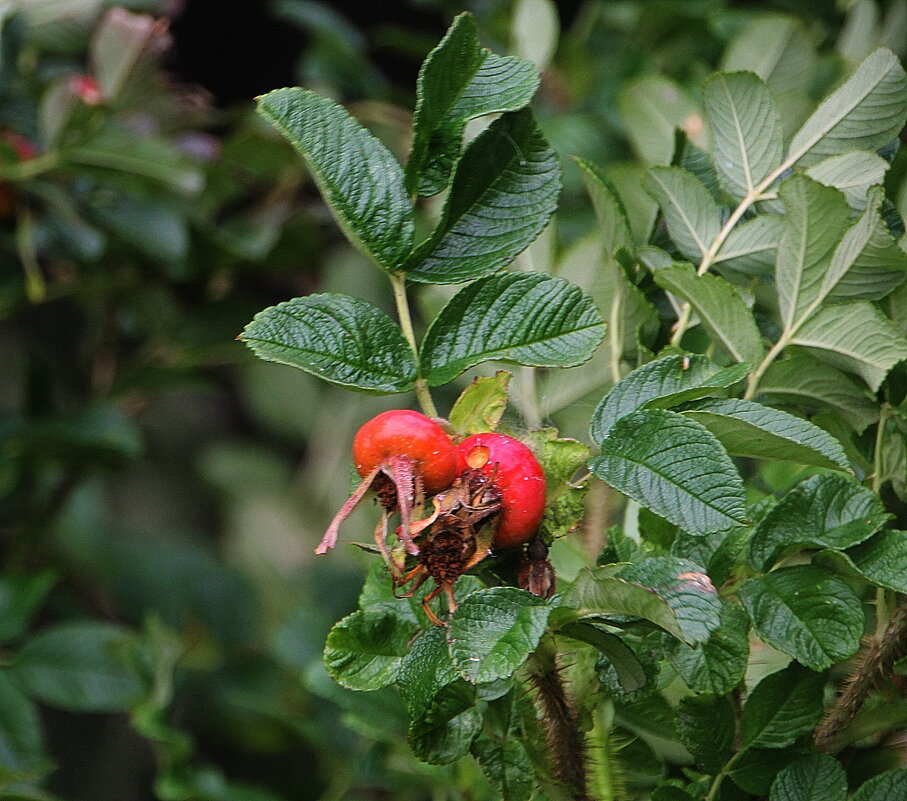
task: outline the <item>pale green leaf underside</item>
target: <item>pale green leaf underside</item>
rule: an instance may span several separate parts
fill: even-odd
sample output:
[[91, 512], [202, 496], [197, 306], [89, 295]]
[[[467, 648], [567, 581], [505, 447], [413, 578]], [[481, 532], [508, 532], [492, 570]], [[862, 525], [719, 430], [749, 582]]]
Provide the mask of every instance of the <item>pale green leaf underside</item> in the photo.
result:
[[727, 48], [721, 63], [721, 70], [746, 70], [756, 73], [774, 92], [806, 91], [810, 86], [813, 73], [812, 69], [815, 58], [814, 48], [811, 38], [800, 21], [793, 17], [767, 13], [753, 18], [734, 39]]
[[597, 477], [691, 534], [704, 534], [731, 528], [746, 522], [744, 491], [739, 473], [718, 440], [703, 426], [676, 413], [662, 409], [644, 409], [620, 418], [601, 445], [602, 453], [590, 461], [590, 468]]
[[711, 399], [697, 402], [683, 410], [683, 414], [705, 426], [719, 439], [730, 454], [754, 458], [779, 459], [828, 468], [850, 470], [849, 461], [840, 443], [824, 430], [801, 418], [751, 401], [738, 399]]
[[805, 166], [809, 166], [829, 156], [853, 150], [873, 151], [891, 142], [900, 132], [907, 116], [907, 76], [896, 55], [888, 49], [880, 48], [869, 55], [844, 84], [824, 100], [794, 136], [789, 147], [787, 161]]
[[797, 549], [808, 546], [841, 550], [850, 548], [866, 540], [885, 523], [889, 517], [876, 494], [853, 480], [840, 475], [822, 474], [804, 480], [782, 498], [758, 525], [750, 541], [748, 559], [757, 570], [768, 570], [780, 558]]
[[890, 165], [886, 160], [875, 154], [864, 151], [853, 151], [831, 156], [813, 165], [806, 170], [806, 174], [813, 179], [827, 186], [833, 187], [843, 192], [850, 208], [862, 211], [866, 205], [866, 196], [870, 186], [881, 184]]
[[766, 575], [746, 580], [740, 587], [740, 597], [756, 631], [764, 641], [792, 657], [812, 670], [821, 671], [852, 656], [858, 649], [863, 631], [864, 617], [861, 602], [849, 585], [840, 578], [812, 565], [798, 565], [780, 568]]
[[632, 145], [642, 161], [648, 164], [668, 164], [672, 157], [675, 145], [675, 129], [682, 128], [691, 115], [697, 114], [699, 110], [694, 102], [682, 87], [667, 77], [659, 75], [644, 75], [625, 84], [618, 97], [617, 108]]
[[460, 283], [497, 270], [507, 265], [539, 235], [556, 208], [560, 185], [560, 164], [528, 110], [506, 114], [497, 120], [469, 146], [458, 164], [442, 215], [431, 237], [416, 248], [404, 268], [409, 280], [440, 284]]
[[518, 110], [528, 104], [539, 84], [539, 77], [532, 63], [523, 59], [499, 56], [480, 46], [477, 39], [475, 18], [470, 14], [464, 13], [457, 16], [443, 39], [427, 56], [421, 67], [417, 83], [417, 100], [413, 122], [413, 141], [406, 167], [406, 184], [409, 192], [424, 195], [435, 195], [446, 186], [460, 151], [465, 124], [471, 119], [494, 113]]
[[774, 270], [777, 246], [784, 225], [782, 216], [765, 214], [758, 216], [734, 227], [721, 247], [714, 262], [722, 268], [730, 269], [750, 275], [770, 275]]
[[554, 607], [547, 601], [513, 587], [495, 587], [471, 593], [458, 607], [450, 619], [447, 637], [448, 647], [456, 669], [465, 680], [474, 683], [484, 683], [508, 677], [521, 665], [535, 649], [547, 625], [547, 619]]
[[712, 154], [721, 183], [731, 196], [739, 200], [750, 193], [781, 163], [783, 151], [781, 121], [772, 94], [759, 77], [751, 72], [718, 73], [706, 81], [703, 88], [703, 97], [713, 145]]
[[856, 301], [822, 308], [801, 326], [792, 340], [792, 344], [800, 345], [831, 365], [860, 376], [872, 391], [876, 391], [891, 368], [896, 364], [907, 357], [907, 341], [889, 319], [870, 303], [863, 301]]
[[720, 277], [707, 274], [699, 276], [691, 265], [678, 263], [669, 267], [655, 271], [654, 278], [658, 285], [678, 295], [689, 303], [710, 335], [737, 362], [759, 363], [764, 355], [761, 337], [751, 312], [736, 289]]
[[405, 189], [402, 169], [388, 149], [337, 104], [312, 92], [299, 88], [273, 90], [258, 100], [258, 111], [288, 139], [304, 158], [313, 177], [341, 227], [352, 243], [388, 270], [399, 269], [413, 246], [414, 220], [412, 208]]
[[616, 422], [622, 417], [641, 408], [665, 408], [710, 395], [743, 379], [747, 375], [748, 365], [733, 365], [727, 368], [721, 368], [703, 356], [694, 354], [689, 356], [674, 355], [665, 357], [648, 363], [636, 369], [617, 383], [603, 399], [593, 414], [591, 425], [591, 439], [597, 443], [602, 442]]
[[262, 359], [294, 366], [334, 383], [356, 389], [379, 393], [394, 393], [406, 391], [413, 386], [417, 369], [415, 357], [397, 325], [385, 313], [363, 300], [340, 294], [315, 294], [282, 303], [261, 311], [246, 328], [240, 338]]
[[431, 385], [444, 384], [470, 367], [487, 360], [501, 360], [524, 365], [553, 367], [577, 365], [589, 359], [603, 338], [605, 325], [593, 302], [578, 288], [561, 279], [534, 273], [509, 272], [483, 278], [468, 285], [451, 300], [431, 325], [422, 344], [422, 371]]
[[666, 225], [673, 241], [685, 258], [698, 262], [709, 248], [719, 232], [721, 224], [718, 208], [705, 186], [694, 174], [678, 167], [652, 167], [644, 180], [645, 189], [658, 201], [664, 215]]

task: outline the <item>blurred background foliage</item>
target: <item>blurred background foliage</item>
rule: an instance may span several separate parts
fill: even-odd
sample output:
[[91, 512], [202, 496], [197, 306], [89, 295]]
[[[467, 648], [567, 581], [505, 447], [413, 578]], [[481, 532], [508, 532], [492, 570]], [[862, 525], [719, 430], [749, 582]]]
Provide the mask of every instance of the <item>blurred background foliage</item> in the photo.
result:
[[[653, 131], [678, 128], [694, 143], [701, 134], [700, 81], [716, 68], [758, 70], [780, 97], [789, 132], [849, 68], [879, 43], [905, 54], [907, 2], [673, 0], [552, 3], [547, 0], [410, 0], [353, 12], [354, 4], [283, 0], [248, 4], [247, 14], [226, 12], [214, 1], [6, 0], [0, 3], [0, 765], [0, 799], [272, 801], [279, 799], [458, 799], [495, 797], [470, 762], [435, 768], [416, 762], [405, 743], [406, 722], [389, 690], [361, 695], [338, 688], [322, 672], [321, 651], [328, 627], [353, 608], [368, 559], [349, 548], [316, 563], [311, 549], [348, 490], [351, 433], [371, 414], [412, 400], [356, 395], [255, 358], [233, 338], [259, 308], [312, 291], [349, 291], [391, 311], [383, 278], [342, 240], [297, 157], [252, 111], [254, 94], [297, 83], [339, 99], [404, 159], [418, 65], [458, 11], [472, 10], [487, 46], [535, 60], [544, 77], [535, 111], [566, 166], [565, 189], [556, 223], [522, 259], [569, 276], [606, 303], [608, 291], [594, 271], [597, 241], [572, 154], [603, 164], [639, 220], [656, 212], [638, 185], [641, 165], [669, 161]], [[555, 376], [542, 385], [543, 415], [581, 438], [604, 379], [588, 370], [589, 384]], [[907, 159], [901, 152], [887, 178], [902, 216], [907, 210]], [[627, 748], [640, 788], [646, 787], [645, 755]], [[443, 289], [427, 288], [418, 301], [434, 309]]]

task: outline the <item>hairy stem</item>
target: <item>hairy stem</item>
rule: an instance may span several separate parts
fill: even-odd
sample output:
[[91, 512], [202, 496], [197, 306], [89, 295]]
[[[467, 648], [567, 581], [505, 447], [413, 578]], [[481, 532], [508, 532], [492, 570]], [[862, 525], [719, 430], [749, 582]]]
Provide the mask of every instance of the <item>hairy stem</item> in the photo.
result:
[[588, 791], [587, 769], [584, 738], [579, 729], [577, 716], [568, 698], [562, 681], [553, 640], [549, 637], [543, 641], [528, 662], [529, 679], [536, 691], [536, 701], [544, 726], [553, 775], [568, 790], [571, 801], [591, 801]]
[[895, 662], [907, 655], [907, 599], [902, 597], [881, 637], [873, 636], [868, 639], [856, 660], [854, 670], [836, 701], [829, 707], [822, 721], [816, 728], [814, 734], [817, 746], [826, 753], [835, 753], [845, 744], [838, 736], [854, 719], [872, 691], [880, 686], [886, 678], [891, 676]]
[[[419, 352], [415, 336], [405, 288], [405, 276], [401, 274], [395, 274], [390, 276], [396, 308], [401, 329], [411, 349], [418, 365], [419, 357]], [[437, 418], [439, 415], [429, 391], [428, 385], [424, 377], [420, 376], [415, 381], [415, 392], [423, 413], [430, 417]]]

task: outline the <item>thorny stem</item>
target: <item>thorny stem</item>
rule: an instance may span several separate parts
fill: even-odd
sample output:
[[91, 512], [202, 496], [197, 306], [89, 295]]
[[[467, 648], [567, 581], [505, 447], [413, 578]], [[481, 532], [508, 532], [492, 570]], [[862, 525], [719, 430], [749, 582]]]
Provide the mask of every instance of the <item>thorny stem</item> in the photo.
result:
[[[415, 337], [413, 326], [405, 289], [405, 276], [401, 274], [392, 274], [390, 280], [392, 285], [395, 304], [401, 328], [405, 338], [410, 346], [418, 364], [419, 352]], [[418, 376], [415, 382], [415, 392], [422, 410], [428, 417], [437, 418], [439, 415], [429, 391], [428, 385], [424, 377]]]
[[579, 729], [577, 716], [567, 696], [561, 677], [553, 637], [545, 638], [527, 663], [530, 680], [536, 691], [536, 702], [543, 721], [553, 775], [566, 789], [572, 801], [590, 801], [588, 786], [584, 739]]

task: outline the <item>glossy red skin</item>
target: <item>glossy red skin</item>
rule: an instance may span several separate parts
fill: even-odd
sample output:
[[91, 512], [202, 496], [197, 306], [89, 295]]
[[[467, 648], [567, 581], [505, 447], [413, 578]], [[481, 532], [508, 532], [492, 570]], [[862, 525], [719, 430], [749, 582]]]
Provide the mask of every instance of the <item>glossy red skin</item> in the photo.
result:
[[503, 511], [492, 544], [492, 548], [505, 549], [526, 543], [534, 536], [540, 524], [544, 513], [546, 483], [543, 469], [530, 449], [518, 440], [502, 434], [482, 433], [467, 437], [458, 447], [461, 471], [467, 468], [469, 455], [477, 446], [488, 448], [488, 461], [478, 469], [491, 478], [502, 494]]
[[450, 486], [457, 474], [457, 450], [447, 433], [434, 421], [419, 412], [408, 410], [392, 410], [380, 414], [364, 424], [357, 433], [353, 442], [353, 455], [356, 468], [360, 475], [365, 477], [373, 470], [396, 456], [409, 457], [413, 462], [415, 471], [422, 479], [426, 493], [435, 494]]

